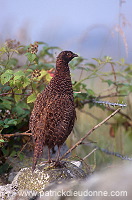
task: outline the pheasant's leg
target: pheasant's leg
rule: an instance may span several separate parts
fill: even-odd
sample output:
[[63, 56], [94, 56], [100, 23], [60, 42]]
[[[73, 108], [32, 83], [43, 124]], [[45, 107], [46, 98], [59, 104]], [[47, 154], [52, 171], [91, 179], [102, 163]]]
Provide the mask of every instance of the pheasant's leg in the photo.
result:
[[50, 148], [48, 148], [48, 161], [49, 163], [53, 160], [51, 160], [50, 152]]
[[61, 146], [58, 146], [58, 151], [57, 155], [56, 162], [59, 162], [60, 154], [60, 150]]

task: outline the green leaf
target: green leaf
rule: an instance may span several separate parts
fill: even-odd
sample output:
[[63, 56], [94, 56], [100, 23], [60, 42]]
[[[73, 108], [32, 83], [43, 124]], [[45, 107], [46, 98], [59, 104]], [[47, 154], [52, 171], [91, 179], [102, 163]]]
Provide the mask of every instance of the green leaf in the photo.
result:
[[44, 63], [43, 65], [42, 63], [42, 68], [47, 69], [45, 70], [50, 69], [55, 67], [53, 65], [48, 63]]
[[87, 65], [95, 69], [97, 66], [95, 64], [91, 63], [87, 63], [84, 65]]
[[46, 81], [49, 82], [50, 82], [50, 81], [52, 78], [48, 72], [46, 76]]
[[20, 102], [19, 102], [15, 105], [17, 106], [25, 111], [26, 110], [30, 110], [30, 107], [26, 102], [22, 101]]
[[8, 172], [8, 171], [11, 167], [8, 163], [4, 163], [4, 164], [0, 166], [0, 174], [3, 174]]
[[4, 124], [4, 123], [1, 119], [0, 121], [0, 126], [3, 126]]
[[5, 124], [10, 125], [17, 125], [17, 119], [6, 119], [8, 120], [4, 120]]
[[105, 62], [111, 62], [112, 58], [108, 56], [105, 56]]
[[3, 143], [7, 141], [4, 141], [6, 140], [0, 139], [1, 144], [3, 141]]
[[1, 84], [3, 85], [9, 81], [13, 76], [14, 72], [11, 70], [6, 70], [1, 76]]
[[120, 60], [123, 65], [124, 65], [125, 61], [124, 57], [123, 59], [122, 57]]
[[12, 112], [17, 114], [18, 118], [19, 120], [21, 116], [24, 117], [24, 116], [29, 114], [30, 107], [29, 106], [27, 103], [20, 101], [17, 103], [16, 104], [14, 108], [13, 106]]
[[0, 52], [4, 52], [5, 53], [6, 52], [6, 48], [5, 47], [1, 47], [3, 48], [0, 48]]
[[30, 72], [32, 73], [34, 71], [32, 69], [28, 69], [25, 71]]
[[11, 90], [10, 86], [6, 85], [2, 88], [2, 92], [5, 93], [10, 91]]
[[23, 83], [19, 80], [16, 80], [15, 86], [18, 88], [22, 88], [23, 87]]
[[8, 125], [4, 125], [4, 128], [8, 128], [10, 126]]
[[10, 155], [10, 157], [13, 157], [17, 155], [17, 152], [14, 150], [13, 150]]
[[104, 80], [104, 82], [107, 82], [109, 86], [113, 84], [114, 84], [114, 82], [110, 80]]
[[42, 44], [43, 46], [43, 44], [46, 45], [48, 44], [44, 42], [42, 42], [41, 41], [37, 43], [40, 45]]
[[103, 62], [99, 59], [97, 58], [96, 58], [91, 58], [96, 61], [100, 64]]
[[14, 77], [17, 76], [21, 76], [19, 77], [24, 76], [25, 76], [24, 72], [22, 71], [18, 71], [14, 73]]
[[4, 47], [0, 48], [0, 55], [4, 55], [2, 54], [6, 53], [6, 49], [7, 48]]
[[21, 79], [21, 76], [18, 75], [14, 77], [14, 83], [15, 85], [15, 81]]
[[29, 97], [28, 95], [27, 102], [27, 103], [31, 103], [35, 101], [37, 96], [36, 95], [34, 92], [33, 95], [32, 93]]
[[3, 148], [1, 149], [4, 155], [4, 156], [8, 156], [9, 154], [9, 148]]
[[25, 75], [23, 71], [19, 71], [15, 73], [14, 76], [13, 83], [15, 84], [17, 80], [21, 81], [22, 77], [26, 76]]
[[25, 54], [27, 57], [30, 63], [31, 63], [37, 58], [36, 54], [33, 54], [29, 52]]
[[23, 82], [23, 88], [27, 87], [30, 83], [31, 82], [29, 78], [28, 77], [24, 77], [23, 80], [24, 84]]
[[20, 154], [19, 151], [17, 155], [21, 161], [24, 159], [24, 154], [21, 152]]
[[12, 66], [16, 66], [18, 62], [18, 60], [14, 58], [10, 58], [9, 62], [8, 60], [8, 65], [14, 67]]
[[94, 96], [95, 94], [93, 90], [89, 89], [87, 89], [88, 95], [90, 96]]
[[2, 103], [0, 103], [0, 108], [3, 109], [7, 109], [11, 110], [12, 102], [7, 100], [3, 99]]
[[[14, 95], [15, 101], [17, 102], [21, 99], [21, 95]], [[15, 89], [15, 93], [20, 94], [22, 93], [22, 90], [20, 89], [16, 90]]]
[[132, 74], [132, 66], [131, 65], [127, 67], [124, 71]]
[[76, 69], [74, 68], [76, 67], [85, 60], [83, 59], [85, 58], [83, 58], [79, 56], [79, 57], [76, 58], [70, 62], [70, 66], [72, 69]]
[[14, 52], [18, 54], [18, 51], [15, 49], [10, 49], [10, 52]]

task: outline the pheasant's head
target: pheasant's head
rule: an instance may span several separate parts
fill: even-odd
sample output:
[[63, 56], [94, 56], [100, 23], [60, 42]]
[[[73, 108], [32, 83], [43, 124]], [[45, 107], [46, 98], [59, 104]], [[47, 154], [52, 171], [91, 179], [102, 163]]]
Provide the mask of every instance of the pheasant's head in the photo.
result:
[[57, 60], [65, 61], [63, 62], [68, 63], [75, 57], [77, 57], [79, 56], [71, 51], [63, 51], [58, 55]]

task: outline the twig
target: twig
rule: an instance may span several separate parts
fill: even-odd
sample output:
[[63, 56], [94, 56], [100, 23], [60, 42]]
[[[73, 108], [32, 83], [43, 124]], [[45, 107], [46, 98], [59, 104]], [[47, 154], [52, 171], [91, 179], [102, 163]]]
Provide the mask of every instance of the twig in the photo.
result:
[[0, 94], [0, 96], [4, 96], [12, 94], [13, 95], [22, 95], [29, 96], [30, 94], [17, 93], [10, 92], [8, 93], [4, 93]]
[[82, 160], [84, 160], [88, 157], [98, 149], [96, 146], [89, 154], [85, 156]]
[[23, 146], [18, 154], [18, 158], [21, 153], [26, 147], [28, 145], [31, 138], [29, 136], [28, 140]]
[[64, 154], [62, 156], [60, 159], [61, 161], [67, 154], [71, 153], [71, 151], [75, 149], [77, 146], [81, 144], [83, 140], [87, 137], [95, 130], [102, 125], [117, 113], [122, 109], [120, 108], [118, 108], [118, 109], [114, 111], [114, 112], [101, 122], [95, 126], [83, 137], [73, 146]]
[[111, 65], [114, 77], [114, 81], [116, 82], [116, 75], [114, 67], [115, 66], [111, 63], [110, 62]]
[[110, 63], [111, 67], [112, 67], [112, 71], [114, 76], [114, 83], [115, 81], [114, 85], [116, 86], [116, 92], [118, 95], [118, 87], [116, 77], [116, 73], [114, 68], [114, 64]]
[[7, 134], [2, 134], [3, 137], [8, 138], [12, 137], [17, 136], [23, 135], [32, 136], [32, 133], [28, 133], [28, 131], [21, 133]]

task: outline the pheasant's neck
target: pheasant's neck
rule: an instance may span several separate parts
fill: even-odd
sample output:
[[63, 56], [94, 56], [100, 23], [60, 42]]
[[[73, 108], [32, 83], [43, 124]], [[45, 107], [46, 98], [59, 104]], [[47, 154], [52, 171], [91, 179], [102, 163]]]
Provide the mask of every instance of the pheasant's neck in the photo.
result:
[[56, 61], [56, 70], [61, 72], [62, 71], [69, 71], [69, 67], [67, 61], [61, 60], [60, 59]]
[[71, 94], [73, 90], [72, 91], [72, 86], [70, 72], [68, 64], [66, 65], [65, 66], [63, 62], [63, 65], [59, 65], [61, 64], [58, 65], [60, 66], [56, 65], [56, 70], [53, 78], [52, 79], [50, 85], [51, 83], [51, 87], [53, 87], [52, 90], [55, 86], [56, 91], [60, 93], [60, 92], [65, 93], [69, 93]]

